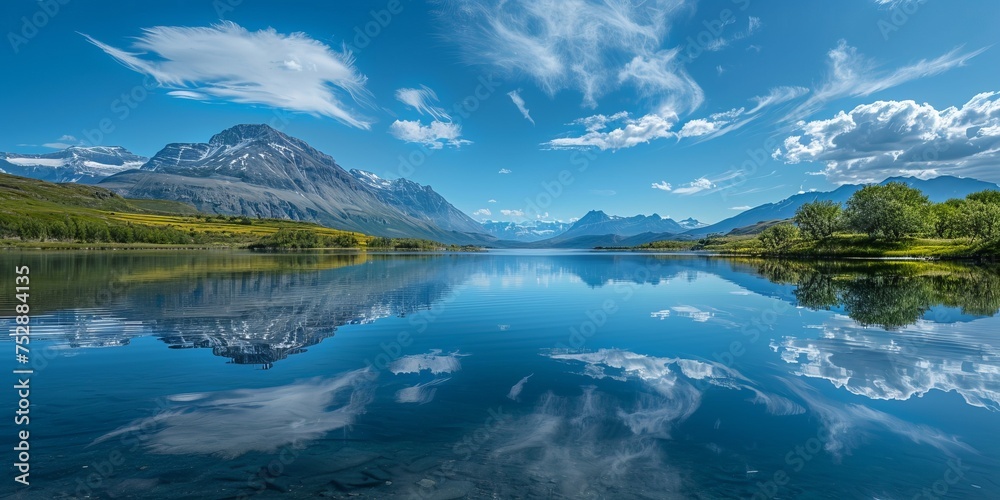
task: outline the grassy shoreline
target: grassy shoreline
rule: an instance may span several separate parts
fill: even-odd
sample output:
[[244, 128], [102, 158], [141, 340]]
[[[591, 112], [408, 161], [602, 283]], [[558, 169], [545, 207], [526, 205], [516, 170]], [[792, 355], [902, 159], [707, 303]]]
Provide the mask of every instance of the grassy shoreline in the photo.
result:
[[829, 238], [818, 240], [797, 239], [778, 251], [770, 251], [764, 248], [755, 236], [734, 236], [712, 237], [696, 241], [665, 241], [627, 248], [598, 248], [599, 250], [649, 252], [685, 252], [734, 257], [742, 257], [816, 259], [861, 259], [994, 261], [1000, 259], [1000, 242], [976, 242], [966, 238], [949, 239], [931, 238], [902, 238], [895, 240], [879, 240], [860, 235], [838, 234]]

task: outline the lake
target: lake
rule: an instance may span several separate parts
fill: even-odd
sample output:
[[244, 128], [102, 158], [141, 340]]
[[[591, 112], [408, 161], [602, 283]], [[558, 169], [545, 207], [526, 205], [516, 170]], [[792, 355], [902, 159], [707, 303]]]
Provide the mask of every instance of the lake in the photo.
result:
[[[1000, 292], [1000, 268], [924, 262], [786, 262], [701, 256], [557, 251], [505, 251], [465, 254], [110, 252], [2, 253], [6, 292], [0, 299], [5, 327], [14, 331], [14, 266], [28, 265], [31, 277], [30, 488], [21, 489], [8, 478], [2, 498], [801, 498], [1000, 498]], [[2, 390], [4, 443], [14, 444], [17, 390]], [[16, 369], [13, 340], [4, 339], [8, 369]]]

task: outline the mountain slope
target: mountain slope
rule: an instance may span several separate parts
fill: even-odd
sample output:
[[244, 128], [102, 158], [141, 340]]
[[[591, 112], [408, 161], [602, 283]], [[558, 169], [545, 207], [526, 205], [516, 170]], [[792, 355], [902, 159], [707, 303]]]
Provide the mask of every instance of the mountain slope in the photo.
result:
[[464, 225], [457, 219], [446, 224], [452, 229], [441, 228], [433, 221], [445, 219], [438, 216], [442, 210], [458, 219], [452, 211], [460, 213], [427, 187], [422, 201], [437, 207], [438, 215], [421, 214], [419, 207], [406, 205], [413, 201], [412, 193], [424, 188], [407, 180], [399, 191], [376, 187], [341, 168], [331, 157], [313, 148], [303, 141], [286, 135], [266, 125], [238, 125], [213, 136], [208, 143], [170, 143], [139, 169], [118, 174], [103, 180], [100, 184], [132, 198], [168, 199], [191, 204], [203, 212], [315, 222], [330, 227], [389, 237], [412, 237], [459, 244], [488, 244], [495, 240], [475, 226]]
[[[830, 192], [812, 192], [795, 195], [778, 202], [761, 205], [714, 224], [688, 231], [683, 235], [691, 237], [696, 237], [716, 233], [727, 233], [735, 229], [752, 226], [760, 222], [786, 219], [794, 217], [796, 210], [805, 203], [828, 200], [844, 204], [862, 185], [844, 185]], [[934, 202], [942, 202], [952, 198], [961, 198], [971, 193], [988, 189], [1000, 189], [996, 184], [973, 179], [942, 176], [926, 180], [909, 177], [895, 177], [887, 179], [881, 183], [900, 182], [921, 190], [925, 194]]]
[[107, 177], [126, 170], [137, 168], [146, 162], [146, 158], [133, 154], [125, 149], [117, 146], [107, 147], [102, 146], [88, 147], [73, 146], [61, 151], [43, 154], [32, 154], [0, 153], [0, 172], [18, 176], [59, 183], [66, 182], [75, 182], [85, 184], [94, 184]]
[[443, 197], [428, 186], [424, 186], [412, 181], [402, 178], [391, 180], [383, 179], [372, 173], [356, 169], [351, 169], [350, 174], [373, 190], [381, 201], [400, 210], [410, 216], [435, 225], [445, 230], [472, 233], [478, 233], [483, 232], [483, 228], [473, 219], [456, 208]]

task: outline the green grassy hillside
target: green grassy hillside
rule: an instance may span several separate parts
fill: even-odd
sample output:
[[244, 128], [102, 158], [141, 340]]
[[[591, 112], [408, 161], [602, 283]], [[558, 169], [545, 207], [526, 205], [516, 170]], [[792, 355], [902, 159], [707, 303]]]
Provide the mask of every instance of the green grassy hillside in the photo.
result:
[[109, 190], [94, 186], [73, 184], [57, 184], [0, 173], [0, 244], [7, 246], [57, 248], [77, 248], [84, 245], [89, 248], [124, 247], [141, 248], [163, 245], [205, 247], [297, 248], [366, 248], [423, 250], [444, 248], [440, 243], [423, 240], [378, 238], [360, 233], [333, 229], [309, 223], [275, 219], [251, 219], [246, 217], [200, 214], [190, 205], [164, 200], [140, 200], [126, 199]]

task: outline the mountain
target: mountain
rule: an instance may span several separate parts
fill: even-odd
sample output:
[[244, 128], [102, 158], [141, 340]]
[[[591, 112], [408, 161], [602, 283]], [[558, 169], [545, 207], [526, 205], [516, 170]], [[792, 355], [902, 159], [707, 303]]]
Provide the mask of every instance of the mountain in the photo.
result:
[[[864, 185], [844, 185], [834, 190], [827, 192], [813, 192], [798, 194], [778, 202], [761, 205], [714, 224], [687, 231], [683, 236], [696, 237], [716, 233], [727, 233], [735, 229], [753, 226], [761, 222], [788, 219], [794, 216], [796, 210], [805, 203], [828, 200], [840, 203], [844, 203]], [[942, 176], [930, 179], [920, 179], [912, 177], [895, 177], [887, 179], [881, 183], [900, 182], [920, 190], [934, 202], [942, 202], [952, 198], [961, 198], [971, 193], [989, 189], [1000, 190], [998, 185], [974, 179], [948, 176]]]
[[678, 224], [687, 229], [695, 229], [709, 225], [699, 221], [693, 218], [689, 218], [679, 221], [678, 220]]
[[599, 246], [619, 246], [618, 240], [642, 234], [658, 234], [667, 237], [689, 230], [670, 218], [663, 218], [656, 214], [648, 216], [638, 215], [632, 217], [612, 216], [608, 215], [602, 211], [595, 211], [589, 212], [561, 234], [538, 242], [541, 246], [560, 247], [585, 248], [598, 245], [589, 245], [595, 238], [580, 238], [583, 237], [606, 236], [611, 239], [601, 240], [607, 242]]
[[396, 208], [410, 216], [428, 222], [448, 231], [454, 231], [470, 233], [480, 233], [484, 230], [479, 223], [453, 206], [444, 198], [429, 186], [424, 186], [412, 181], [401, 178], [390, 180], [382, 179], [373, 173], [356, 169], [349, 170], [356, 179], [372, 188], [381, 201]]
[[170, 143], [138, 169], [119, 173], [103, 180], [100, 184], [129, 198], [162, 199], [187, 203], [204, 212], [253, 217], [281, 218], [313, 222], [339, 229], [352, 230], [379, 236], [424, 238], [446, 243], [465, 244], [490, 244], [496, 239], [484, 233], [480, 227], [429, 188], [407, 181], [386, 181], [360, 172], [353, 174], [340, 167], [333, 158], [313, 148], [302, 140], [288, 136], [266, 125], [236, 125], [211, 137], [208, 143]]
[[589, 249], [597, 247], [631, 247], [653, 242], [677, 238], [677, 233], [662, 233], [646, 232], [635, 235], [627, 236], [616, 234], [592, 235], [583, 235], [566, 238], [549, 239], [524, 245], [530, 248], [558, 248]]
[[568, 230], [573, 224], [560, 221], [525, 221], [520, 223], [488, 220], [482, 222], [482, 228], [489, 234], [498, 238], [515, 242], [530, 243], [557, 236]]
[[61, 151], [43, 154], [21, 154], [0, 152], [0, 172], [57, 183], [74, 182], [85, 184], [94, 184], [111, 175], [131, 169], [137, 168], [146, 162], [146, 158], [134, 154], [121, 147], [113, 146], [107, 147], [103, 146], [83, 147], [73, 146]]

